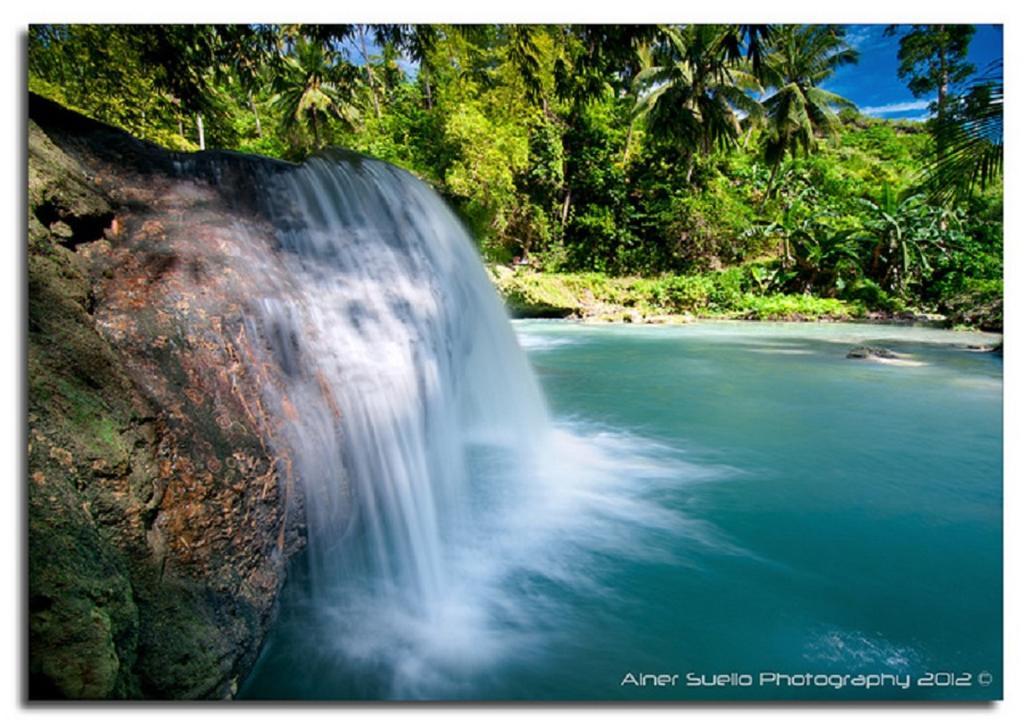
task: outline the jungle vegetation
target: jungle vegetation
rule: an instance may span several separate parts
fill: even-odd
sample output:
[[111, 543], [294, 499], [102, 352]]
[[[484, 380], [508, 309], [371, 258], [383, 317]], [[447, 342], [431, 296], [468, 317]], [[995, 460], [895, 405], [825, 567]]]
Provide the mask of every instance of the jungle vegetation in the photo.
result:
[[570, 26], [566, 25], [230, 25], [36, 25], [29, 30], [29, 89], [147, 140], [178, 150], [231, 149], [298, 161], [328, 145], [342, 146], [403, 166], [445, 195], [478, 238], [482, 255], [493, 264], [519, 263], [519, 274], [590, 275], [587, 279], [645, 278], [670, 291], [726, 287], [740, 297], [830, 298], [870, 310], [936, 309], [965, 324], [1002, 325], [1002, 68], [975, 68], [966, 61], [973, 26], [897, 26], [900, 77], [914, 94], [931, 100], [931, 121], [883, 121], [859, 114], [853, 103], [824, 87], [838, 68], [858, 61], [841, 25]]

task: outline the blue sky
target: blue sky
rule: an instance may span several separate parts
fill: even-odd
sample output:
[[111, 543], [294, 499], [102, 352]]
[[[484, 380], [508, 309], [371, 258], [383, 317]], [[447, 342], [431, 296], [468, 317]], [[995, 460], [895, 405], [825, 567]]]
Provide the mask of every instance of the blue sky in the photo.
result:
[[[842, 68], [825, 84], [826, 88], [855, 102], [863, 113], [876, 117], [922, 119], [928, 116], [927, 106], [932, 97], [916, 99], [897, 74], [899, 37], [885, 37], [885, 25], [847, 25], [847, 42], [861, 52], [859, 64]], [[979, 72], [985, 70], [990, 63], [1003, 57], [1003, 26], [983, 25], [979, 24], [971, 43], [968, 57]]]

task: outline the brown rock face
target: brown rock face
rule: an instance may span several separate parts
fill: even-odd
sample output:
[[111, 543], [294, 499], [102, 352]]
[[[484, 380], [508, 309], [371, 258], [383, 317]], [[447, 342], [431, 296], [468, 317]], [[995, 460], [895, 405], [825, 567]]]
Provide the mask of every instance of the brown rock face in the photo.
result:
[[110, 698], [117, 697], [212, 698], [229, 696], [252, 663], [269, 624], [289, 556], [303, 547], [302, 502], [282, 435], [261, 402], [261, 391], [277, 385], [283, 372], [246, 327], [242, 303], [274, 270], [259, 260], [275, 245], [271, 228], [256, 210], [242, 206], [253, 163], [272, 175], [274, 163], [223, 155], [195, 159], [170, 154], [34, 97], [30, 101], [29, 144], [28, 336], [30, 697]]

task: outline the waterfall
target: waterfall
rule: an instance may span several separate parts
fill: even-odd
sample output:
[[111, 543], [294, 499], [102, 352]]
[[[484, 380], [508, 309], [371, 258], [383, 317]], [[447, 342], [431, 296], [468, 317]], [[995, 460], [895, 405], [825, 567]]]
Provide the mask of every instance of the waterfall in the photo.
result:
[[263, 406], [282, 430], [304, 499], [307, 545], [300, 569], [286, 588], [286, 603], [243, 695], [258, 696], [283, 676], [290, 684], [281, 692], [316, 697], [448, 697], [473, 695], [483, 673], [519, 657], [528, 659], [569, 631], [561, 590], [580, 597], [597, 595], [588, 556], [660, 556], [637, 539], [638, 529], [679, 530], [680, 518], [644, 497], [649, 482], [679, 479], [662, 454], [637, 456], [643, 445], [617, 436], [570, 431], [551, 422], [539, 386], [465, 228], [433, 189], [393, 165], [334, 150], [296, 166], [245, 161], [238, 175], [215, 163], [204, 174], [254, 201], [262, 223], [269, 221], [273, 250], [254, 240], [236, 260], [248, 335], [279, 374], [265, 388]]
[[281, 282], [256, 304], [250, 322], [254, 333], [267, 342], [286, 377], [286, 389], [267, 393], [288, 407], [284, 414], [306, 503], [311, 587], [325, 597], [356, 577], [380, 598], [400, 598], [420, 616], [433, 617], [451, 584], [445, 558], [467, 524], [467, 490], [474, 450], [481, 446], [527, 451], [549, 425], [540, 392], [467, 232], [437, 194], [409, 174], [386, 163], [334, 152], [273, 177], [264, 199], [279, 242]]

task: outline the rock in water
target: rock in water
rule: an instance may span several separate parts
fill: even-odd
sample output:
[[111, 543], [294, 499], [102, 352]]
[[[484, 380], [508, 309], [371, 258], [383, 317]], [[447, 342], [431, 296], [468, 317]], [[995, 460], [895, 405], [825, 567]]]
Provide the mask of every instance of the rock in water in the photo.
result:
[[877, 347], [862, 346], [851, 349], [845, 357], [852, 359], [867, 359], [871, 358], [888, 359], [894, 359], [899, 358], [897, 354], [889, 349]]

